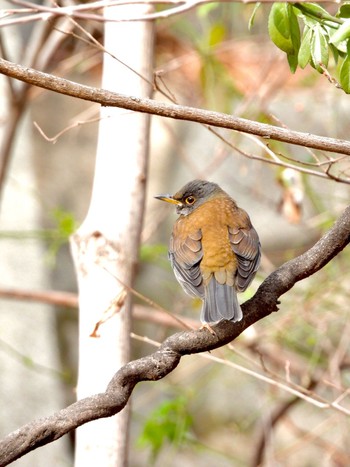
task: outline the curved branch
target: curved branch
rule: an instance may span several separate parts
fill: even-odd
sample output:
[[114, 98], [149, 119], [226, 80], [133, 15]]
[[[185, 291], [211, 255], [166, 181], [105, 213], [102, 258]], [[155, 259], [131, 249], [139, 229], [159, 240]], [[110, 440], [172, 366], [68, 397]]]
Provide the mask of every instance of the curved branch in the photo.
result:
[[295, 283], [315, 273], [322, 268], [350, 243], [350, 205], [325, 235], [310, 249], [300, 256], [284, 264], [266, 278], [253, 297], [242, 305], [244, 319], [236, 323], [224, 321], [212, 327], [217, 334], [213, 335], [205, 329], [177, 333], [166, 339], [155, 353], [128, 363], [117, 372], [111, 380], [105, 392], [82, 399], [52, 415], [29, 423], [10, 434], [0, 442], [0, 467], [7, 465], [30, 451], [57, 439], [81, 425], [96, 419], [113, 416], [124, 408], [137, 382], [160, 380], [176, 368], [182, 356], [212, 350], [230, 342], [242, 333], [247, 327], [277, 310], [280, 296], [292, 288]]
[[294, 131], [217, 112], [180, 105], [163, 103], [150, 99], [128, 96], [102, 89], [79, 84], [74, 82], [13, 63], [0, 58], [0, 73], [25, 82], [32, 85], [73, 97], [101, 104], [103, 106], [118, 107], [138, 112], [146, 113], [169, 118], [196, 122], [204, 124], [238, 131], [291, 144], [343, 154], [350, 155], [350, 141], [318, 136], [313, 134]]

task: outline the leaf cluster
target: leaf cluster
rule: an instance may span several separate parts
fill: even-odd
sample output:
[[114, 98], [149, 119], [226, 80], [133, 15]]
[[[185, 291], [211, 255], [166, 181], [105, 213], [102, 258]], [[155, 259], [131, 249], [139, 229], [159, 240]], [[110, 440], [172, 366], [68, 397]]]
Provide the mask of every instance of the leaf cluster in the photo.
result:
[[151, 447], [151, 455], [153, 462], [155, 461], [165, 443], [170, 443], [174, 445], [179, 445], [184, 442], [192, 424], [192, 418], [187, 409], [187, 400], [184, 396], [180, 396], [174, 399], [161, 402], [158, 407], [154, 410], [146, 421], [144, 425], [143, 431], [139, 438], [138, 442], [140, 447], [148, 446]]
[[320, 73], [325, 73], [329, 64], [330, 54], [332, 54], [335, 64], [339, 63], [339, 81], [342, 88], [346, 93], [350, 93], [350, 79], [349, 75], [350, 67], [350, 2], [345, 2], [339, 8], [336, 14], [332, 15], [318, 4], [310, 3], [274, 3], [271, 8], [268, 21], [269, 36], [276, 46], [286, 53], [290, 69], [294, 73], [298, 66], [303, 69], [309, 64]]

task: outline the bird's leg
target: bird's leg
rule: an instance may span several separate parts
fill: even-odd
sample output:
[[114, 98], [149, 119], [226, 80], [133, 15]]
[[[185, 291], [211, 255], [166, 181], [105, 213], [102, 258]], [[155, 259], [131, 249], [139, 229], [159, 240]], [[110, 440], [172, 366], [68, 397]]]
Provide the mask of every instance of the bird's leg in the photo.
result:
[[205, 329], [207, 329], [213, 336], [217, 336], [217, 335], [213, 328], [207, 323], [203, 323], [201, 327], [200, 326], [200, 330]]

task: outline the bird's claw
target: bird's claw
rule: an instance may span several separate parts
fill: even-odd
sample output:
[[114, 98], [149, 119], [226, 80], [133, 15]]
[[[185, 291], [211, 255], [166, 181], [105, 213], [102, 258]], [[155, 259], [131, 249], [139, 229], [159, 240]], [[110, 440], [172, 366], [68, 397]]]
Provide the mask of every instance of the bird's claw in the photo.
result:
[[217, 336], [216, 332], [214, 330], [208, 323], [204, 323], [200, 328], [200, 330], [203, 329], [207, 329], [213, 336]]

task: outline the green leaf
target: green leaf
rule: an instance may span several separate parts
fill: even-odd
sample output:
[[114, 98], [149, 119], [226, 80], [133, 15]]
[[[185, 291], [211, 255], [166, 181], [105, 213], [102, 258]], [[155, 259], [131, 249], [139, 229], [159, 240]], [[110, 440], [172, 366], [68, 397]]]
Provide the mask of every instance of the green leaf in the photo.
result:
[[349, 39], [350, 35], [350, 19], [344, 22], [335, 33], [331, 36], [330, 43], [332, 43], [336, 46], [337, 46], [342, 42], [345, 40]]
[[76, 230], [78, 225], [76, 220], [73, 214], [58, 207], [51, 211], [51, 217], [54, 223], [54, 228], [50, 230], [50, 235], [48, 239], [48, 251], [47, 260], [52, 264], [54, 264], [57, 254], [59, 250], [64, 244], [68, 242], [69, 238]]
[[313, 31], [311, 28], [305, 27], [298, 55], [298, 63], [300, 67], [300, 68], [304, 69], [309, 62], [311, 57], [311, 43], [312, 39]]
[[200, 18], [203, 18], [208, 17], [211, 12], [218, 8], [219, 4], [217, 3], [205, 3], [207, 4], [200, 5], [198, 9], [197, 8], [197, 13]]
[[341, 5], [336, 15], [337, 17], [346, 18], [350, 18], [350, 4], [349, 2], [345, 2], [345, 3]]
[[323, 71], [319, 64], [321, 64], [327, 67], [329, 58], [329, 54], [328, 43], [325, 35], [321, 27], [318, 23], [314, 28], [311, 43], [311, 54], [312, 60], [316, 70], [322, 73]]
[[340, 74], [339, 76], [341, 85], [343, 90], [348, 94], [350, 93], [350, 58], [348, 55], [344, 60], [341, 66], [340, 70]]
[[159, 406], [154, 410], [146, 421], [141, 435], [138, 440], [138, 445], [141, 447], [150, 446], [152, 451], [152, 457], [154, 461], [163, 447], [168, 443], [175, 445], [180, 445], [186, 441], [186, 437], [190, 430], [193, 422], [188, 410], [188, 403], [186, 397], [180, 396], [177, 399], [161, 402]]
[[305, 3], [301, 5], [304, 7], [304, 11], [316, 17], [317, 18], [329, 17], [330, 16], [327, 10], [322, 7], [318, 4], [312, 3]]
[[338, 50], [333, 44], [329, 44], [330, 49], [332, 52], [334, 59], [334, 60], [337, 65], [339, 57], [340, 54]]
[[226, 27], [221, 23], [216, 23], [210, 28], [209, 35], [209, 44], [210, 46], [214, 46], [220, 43], [224, 40], [226, 33]]
[[288, 10], [288, 14], [290, 26], [291, 37], [293, 48], [293, 52], [287, 54], [288, 63], [292, 73], [295, 73], [298, 65], [298, 55], [300, 47], [300, 30], [298, 21], [296, 15], [292, 6], [288, 4], [287, 8]]
[[294, 54], [297, 55], [300, 47], [300, 30], [298, 20], [293, 8], [292, 5], [289, 4], [287, 5], [290, 24], [291, 37], [294, 51]]
[[287, 54], [287, 58], [289, 66], [290, 69], [292, 73], [295, 73], [296, 70], [298, 65], [298, 55], [293, 53], [294, 54]]
[[254, 24], [255, 19], [257, 11], [261, 5], [261, 3], [259, 2], [255, 4], [253, 11], [250, 17], [248, 25], [248, 29], [251, 30]]
[[294, 53], [294, 48], [291, 36], [290, 20], [289, 15], [289, 9], [287, 3], [274, 3], [271, 8], [268, 21], [268, 29], [270, 37], [274, 44], [283, 51], [289, 54]]
[[77, 223], [75, 218], [73, 214], [58, 207], [52, 210], [52, 217], [55, 221], [57, 230], [60, 235], [63, 239], [68, 239], [70, 235], [72, 235], [77, 228]]
[[324, 8], [317, 4], [313, 3], [297, 3], [293, 5], [300, 11], [306, 23], [309, 19], [313, 25], [320, 20], [325, 20], [334, 23], [338, 23], [338, 21], [331, 15]]
[[295, 72], [295, 64], [297, 64], [297, 56], [300, 45], [300, 30], [297, 17], [292, 6], [286, 3], [274, 3], [271, 9], [268, 22], [269, 34], [271, 39], [277, 47], [287, 53], [288, 59], [292, 72]]
[[329, 45], [332, 50], [336, 48], [340, 55], [348, 54], [347, 53], [347, 44], [348, 40], [341, 41], [336, 43], [333, 43], [333, 36], [338, 33], [338, 29], [331, 28], [327, 26], [326, 27], [329, 38]]
[[297, 15], [302, 19], [305, 24], [305, 26], [308, 26], [309, 28], [313, 28], [318, 22], [319, 21], [312, 17], [302, 14]]
[[166, 245], [162, 244], [157, 244], [149, 245], [145, 244], [141, 246], [140, 251], [140, 260], [144, 262], [157, 263], [159, 263], [160, 258], [165, 257], [168, 249]]

